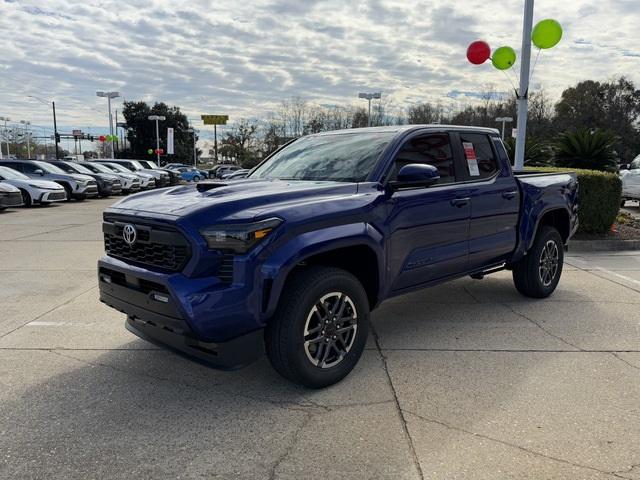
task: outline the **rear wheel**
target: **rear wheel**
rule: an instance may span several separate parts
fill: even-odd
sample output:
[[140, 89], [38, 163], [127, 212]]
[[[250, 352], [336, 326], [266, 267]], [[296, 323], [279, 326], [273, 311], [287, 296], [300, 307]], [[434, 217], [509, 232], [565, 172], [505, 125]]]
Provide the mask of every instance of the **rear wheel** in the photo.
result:
[[31, 207], [33, 203], [30, 194], [25, 190], [24, 189], [20, 189], [24, 206], [27, 207]]
[[518, 291], [525, 296], [536, 298], [545, 298], [552, 294], [556, 288], [562, 272], [564, 256], [563, 241], [558, 230], [550, 226], [542, 226], [538, 232], [532, 247], [525, 257], [513, 265], [513, 280]]
[[356, 365], [364, 349], [368, 332], [369, 308], [366, 294], [360, 282], [351, 274], [341, 269], [326, 267], [309, 267], [294, 274], [286, 284], [283, 295], [275, 315], [270, 321], [265, 332], [265, 343], [267, 355], [276, 371], [289, 380], [311, 388], [323, 388], [342, 380]]
[[197, 175], [195, 175], [192, 179], [193, 182], [197, 182], [200, 181], [200, 177]]

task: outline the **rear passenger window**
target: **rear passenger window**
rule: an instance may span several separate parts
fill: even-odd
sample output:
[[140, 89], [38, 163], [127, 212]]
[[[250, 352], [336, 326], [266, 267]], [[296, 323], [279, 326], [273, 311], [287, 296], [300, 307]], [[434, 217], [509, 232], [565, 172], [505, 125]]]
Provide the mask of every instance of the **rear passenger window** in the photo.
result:
[[483, 134], [461, 133], [460, 136], [464, 152], [465, 163], [467, 167], [467, 171], [471, 179], [478, 179], [489, 178], [495, 175], [498, 171], [498, 163], [495, 154], [488, 136]]
[[403, 166], [410, 164], [430, 164], [438, 169], [440, 177], [438, 184], [449, 183], [455, 182], [455, 178], [454, 163], [449, 135], [444, 133], [437, 133], [416, 137], [407, 141], [400, 152], [397, 154], [390, 180], [395, 180], [398, 172]]

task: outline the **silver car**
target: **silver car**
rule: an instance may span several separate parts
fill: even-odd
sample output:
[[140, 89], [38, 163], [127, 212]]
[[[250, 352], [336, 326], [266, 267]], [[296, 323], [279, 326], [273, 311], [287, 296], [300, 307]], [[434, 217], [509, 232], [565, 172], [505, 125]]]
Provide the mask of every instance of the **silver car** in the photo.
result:
[[140, 182], [140, 178], [136, 175], [130, 172], [126, 173], [115, 171], [100, 162], [80, 162], [79, 164], [95, 173], [103, 173], [117, 176], [120, 180], [122, 187], [122, 193], [128, 194], [137, 192], [141, 190]]
[[49, 180], [59, 184], [65, 189], [67, 195], [67, 199], [73, 198], [79, 201], [98, 196], [98, 189], [96, 181], [92, 177], [82, 174], [70, 174], [53, 165], [46, 162], [31, 160], [15, 160], [7, 161], [1, 160], [0, 166], [5, 166], [21, 172], [31, 179], [42, 180]]
[[132, 173], [138, 177], [140, 181], [140, 186], [142, 190], [152, 189], [156, 187], [155, 177], [151, 174], [140, 171], [133, 172], [121, 165], [117, 163], [108, 162], [104, 161], [96, 161], [106, 166], [115, 172], [125, 173], [132, 174]]
[[20, 190], [13, 186], [9, 184], [0, 183], [0, 211], [4, 210], [9, 207], [15, 207], [23, 205], [23, 202]]
[[0, 182], [4, 184], [8, 184], [18, 189], [21, 194], [21, 202], [26, 206], [30, 206], [36, 204], [41, 204], [45, 205], [50, 203], [64, 201], [68, 198], [64, 188], [57, 183], [51, 181], [45, 180], [32, 179], [17, 171], [4, 166], [0, 166]]

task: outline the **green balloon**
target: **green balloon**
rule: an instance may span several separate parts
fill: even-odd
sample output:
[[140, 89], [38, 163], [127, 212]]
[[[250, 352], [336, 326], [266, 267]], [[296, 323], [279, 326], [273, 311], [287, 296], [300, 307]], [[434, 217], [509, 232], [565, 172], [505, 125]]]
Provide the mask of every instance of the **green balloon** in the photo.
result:
[[147, 152], [149, 155], [153, 154], [154, 150], [153, 152], [153, 149], [148, 149]]
[[532, 32], [532, 41], [535, 46], [541, 49], [548, 49], [553, 47], [559, 43], [563, 34], [563, 29], [558, 21], [551, 19], [546, 19], [537, 23]]
[[495, 50], [491, 59], [494, 66], [496, 68], [499, 70], [506, 70], [510, 68], [515, 64], [516, 58], [516, 54], [513, 48], [507, 46], [503, 46]]

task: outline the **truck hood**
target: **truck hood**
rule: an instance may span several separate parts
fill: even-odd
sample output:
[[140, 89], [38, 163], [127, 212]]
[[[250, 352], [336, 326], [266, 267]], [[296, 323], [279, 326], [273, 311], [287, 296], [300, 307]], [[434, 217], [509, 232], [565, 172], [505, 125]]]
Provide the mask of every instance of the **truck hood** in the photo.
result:
[[109, 211], [141, 215], [156, 214], [160, 216], [189, 217], [203, 216], [209, 221], [229, 221], [250, 219], [263, 213], [282, 211], [294, 206], [311, 206], [328, 200], [356, 195], [358, 188], [358, 183], [268, 180], [241, 180], [226, 183], [218, 181], [217, 187], [201, 192], [194, 186], [181, 186], [137, 194], [127, 197], [110, 207]]

